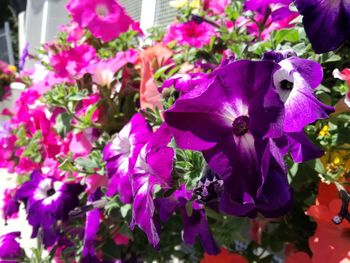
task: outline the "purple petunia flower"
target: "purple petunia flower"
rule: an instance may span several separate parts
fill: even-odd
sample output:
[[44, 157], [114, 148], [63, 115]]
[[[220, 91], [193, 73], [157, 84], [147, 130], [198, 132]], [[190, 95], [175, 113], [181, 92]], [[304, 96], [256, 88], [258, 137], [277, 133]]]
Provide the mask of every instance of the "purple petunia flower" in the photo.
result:
[[18, 67], [20, 71], [23, 70], [24, 66], [26, 61], [29, 56], [29, 43], [26, 43], [25, 47], [23, 49], [21, 57], [20, 56]]
[[179, 209], [182, 216], [183, 224], [184, 225], [183, 240], [188, 244], [193, 245], [197, 237], [198, 237], [204, 249], [208, 254], [213, 255], [218, 254], [220, 251], [210, 231], [209, 225], [206, 219], [205, 211], [204, 206], [196, 201], [192, 201], [192, 215], [187, 214], [186, 207], [187, 203], [191, 200], [193, 196], [192, 192], [187, 190], [185, 185], [181, 185], [181, 187], [177, 190], [169, 197], [156, 199], [155, 202], [159, 212], [160, 219], [164, 222], [168, 221], [175, 210]]
[[164, 123], [152, 136], [147, 144], [144, 145], [139, 154], [132, 173], [132, 185], [134, 198], [133, 207], [133, 212], [131, 226], [132, 230], [136, 224], [146, 233], [150, 242], [151, 242], [155, 248], [159, 242], [159, 237], [157, 227], [153, 220], [153, 217], [155, 209], [153, 198], [156, 184], [157, 185], [164, 189], [170, 188], [171, 182], [171, 175], [173, 167], [174, 151], [171, 147], [167, 147], [172, 137], [170, 132]]
[[123, 203], [133, 203], [132, 221], [130, 226], [132, 229], [137, 225], [146, 233], [150, 242], [156, 247], [159, 242], [159, 236], [157, 227], [153, 219], [155, 208], [154, 209], [153, 197], [156, 184], [165, 189], [170, 188], [171, 180], [171, 174], [173, 166], [174, 150], [168, 146], [172, 136], [165, 123], [154, 134], [150, 126], [141, 114], [137, 112], [131, 120], [105, 148], [103, 155], [106, 162], [107, 171], [111, 180], [109, 184], [108, 195], [118, 194]]
[[350, 28], [350, 2], [347, 0], [325, 0], [321, 1], [317, 0], [293, 0], [300, 14], [303, 15], [303, 24], [307, 35], [311, 43], [313, 48], [316, 53], [323, 53], [334, 50], [340, 47], [345, 41], [349, 39], [350, 35], [349, 26]]
[[0, 262], [8, 262], [10, 263], [21, 262], [23, 261], [24, 253], [20, 245], [16, 240], [16, 238], [19, 238], [21, 234], [20, 232], [11, 232], [0, 236]]
[[263, 57], [263, 60], [273, 60], [282, 67], [274, 73], [274, 83], [278, 93], [285, 106], [285, 117], [283, 125], [283, 129], [285, 133], [283, 137], [276, 140], [277, 145], [281, 148], [283, 154], [287, 153], [289, 149], [294, 162], [302, 162], [320, 157], [324, 152], [312, 144], [304, 133], [303, 130], [306, 125], [310, 124], [319, 119], [327, 118], [330, 113], [334, 111], [333, 107], [328, 106], [323, 104], [317, 99], [313, 93], [314, 89], [321, 83], [323, 76], [323, 71], [321, 65], [313, 61], [305, 59], [298, 58], [293, 50], [287, 50], [283, 51], [276, 51], [266, 52]]
[[241, 60], [229, 64], [214, 71], [208, 81], [204, 82], [179, 98], [171, 108], [164, 113], [165, 120], [174, 136], [178, 147], [186, 149], [202, 151], [205, 158], [212, 170], [219, 175], [224, 182], [224, 188], [220, 202], [220, 209], [227, 213], [242, 216], [246, 215], [253, 216], [258, 212], [266, 216], [278, 216], [285, 213], [291, 199], [291, 191], [287, 181], [279, 150], [271, 145], [269, 139], [278, 138], [283, 135], [282, 126], [284, 114], [284, 106], [274, 88], [272, 75], [280, 68], [276, 63], [268, 61], [249, 61]]
[[58, 236], [58, 228], [56, 222], [59, 220], [66, 221], [68, 218], [68, 213], [76, 207], [79, 203], [78, 195], [85, 189], [81, 184], [72, 184], [64, 183], [53, 178], [46, 178], [38, 171], [34, 171], [31, 175], [30, 180], [24, 183], [17, 191], [14, 198], [25, 202], [28, 216], [27, 217], [29, 224], [32, 225], [33, 229], [32, 237], [36, 237], [40, 227], [42, 230], [43, 238], [43, 242], [46, 247], [53, 245]]
[[[95, 208], [90, 211], [87, 212], [86, 219], [85, 227], [84, 240], [84, 245], [82, 253], [83, 257], [91, 257], [95, 256], [95, 249], [94, 245], [97, 233], [99, 229], [101, 212], [99, 208]], [[88, 204], [90, 204], [95, 201], [101, 199], [102, 195], [101, 189], [97, 189], [96, 191], [88, 196]]]
[[274, 141], [281, 152], [283, 156], [289, 152], [290, 152], [291, 156], [295, 162], [299, 163], [315, 159], [320, 157], [325, 153], [320, 149], [313, 144], [302, 130], [301, 132], [291, 133], [287, 133], [283, 136], [279, 138], [274, 140]]
[[3, 205], [1, 209], [2, 210], [3, 218], [4, 218], [6, 222], [8, 218], [12, 218], [16, 217], [19, 210], [19, 206], [20, 206], [19, 202], [18, 202], [13, 199], [16, 189], [5, 189], [4, 194], [3, 200]]
[[281, 60], [278, 64], [282, 67], [274, 73], [274, 84], [281, 99], [284, 103], [285, 107], [285, 115], [283, 129], [286, 132], [301, 132], [305, 126], [312, 123], [318, 119], [323, 119], [328, 117], [328, 115], [334, 111], [333, 107], [328, 106], [323, 104], [317, 99], [313, 93], [314, 89], [318, 87], [323, 78], [323, 71], [321, 65], [316, 62], [294, 56]]
[[107, 196], [111, 196], [118, 193], [122, 202], [125, 203], [131, 203], [133, 199], [132, 196], [132, 190], [130, 174], [133, 168], [140, 150], [144, 146], [152, 132], [151, 128], [144, 118], [140, 113], [136, 113], [128, 124], [124, 126], [122, 130], [115, 136], [111, 143], [107, 144], [103, 151], [103, 159], [106, 163], [107, 174], [111, 178], [108, 186]]

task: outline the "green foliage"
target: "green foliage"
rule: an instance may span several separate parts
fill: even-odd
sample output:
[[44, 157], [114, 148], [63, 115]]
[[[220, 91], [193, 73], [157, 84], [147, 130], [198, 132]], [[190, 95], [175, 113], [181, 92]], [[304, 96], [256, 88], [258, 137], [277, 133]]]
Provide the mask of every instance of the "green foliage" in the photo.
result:
[[176, 151], [175, 173], [179, 179], [179, 183], [185, 183], [188, 189], [195, 189], [199, 181], [202, 176], [202, 172], [204, 168], [204, 160], [202, 154], [199, 152], [186, 150], [182, 150], [177, 148]]

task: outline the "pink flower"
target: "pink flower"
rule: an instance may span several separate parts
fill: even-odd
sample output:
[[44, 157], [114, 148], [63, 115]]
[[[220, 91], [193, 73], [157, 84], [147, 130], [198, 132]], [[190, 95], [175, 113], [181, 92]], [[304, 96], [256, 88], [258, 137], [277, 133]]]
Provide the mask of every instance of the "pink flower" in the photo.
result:
[[92, 144], [91, 143], [86, 137], [83, 132], [79, 132], [81, 133], [73, 134], [73, 136], [71, 142], [69, 146], [70, 151], [77, 156], [85, 156], [89, 154], [92, 148]]
[[62, 32], [66, 32], [68, 34], [67, 39], [68, 42], [72, 42], [74, 43], [78, 41], [83, 37], [85, 33], [84, 29], [80, 27], [78, 23], [74, 22], [70, 23], [72, 24], [67, 25], [63, 25], [60, 27], [60, 31]]
[[69, 13], [72, 15], [73, 21], [77, 22], [80, 26], [84, 28], [88, 28], [95, 37], [100, 38], [105, 42], [113, 40], [119, 36], [122, 33], [127, 31], [133, 22], [132, 18], [129, 17], [122, 6], [115, 0], [70, 0], [66, 7]]
[[62, 172], [59, 168], [58, 168], [60, 164], [56, 159], [57, 158], [51, 158], [47, 157], [42, 164], [41, 169], [42, 174], [43, 174], [47, 177], [54, 177], [59, 179]]
[[118, 234], [115, 235], [113, 239], [116, 244], [119, 245], [128, 245], [129, 241], [129, 237], [126, 236], [118, 233]]
[[138, 55], [137, 50], [130, 49], [124, 52], [118, 52], [114, 57], [107, 60], [101, 60], [95, 64], [89, 66], [88, 71], [92, 76], [93, 82], [101, 86], [109, 86], [114, 79], [115, 73], [125, 65], [128, 63], [135, 63], [137, 59]]
[[98, 174], [94, 174], [92, 175], [87, 177], [86, 180], [87, 187], [86, 191], [89, 193], [93, 193], [100, 187], [106, 187], [108, 183], [108, 178], [107, 176], [103, 176]]
[[[336, 68], [333, 72], [333, 77], [336, 78], [343, 80], [347, 82], [348, 86], [350, 86], [350, 69], [348, 68], [346, 68], [341, 71], [340, 71], [337, 69]], [[348, 91], [345, 96], [344, 101], [347, 106], [350, 107], [350, 91]]]
[[206, 10], [210, 10], [214, 13], [218, 15], [219, 15], [225, 12], [225, 9], [228, 4], [229, 4], [229, 0], [204, 0], [204, 9]]
[[[82, 100], [76, 109], [76, 114], [78, 117], [82, 117], [86, 115], [91, 106], [92, 106], [100, 101], [100, 99], [101, 99], [99, 94], [93, 94]], [[91, 118], [91, 122], [97, 122], [99, 119], [100, 111], [98, 107], [92, 114]], [[73, 124], [77, 124], [77, 120], [73, 120]]]
[[15, 143], [17, 139], [15, 135], [12, 134], [12, 130], [11, 123], [8, 121], [4, 121], [0, 127], [0, 153], [1, 157], [0, 162], [0, 167], [2, 168], [6, 168], [10, 171], [14, 171], [13, 170], [14, 165], [13, 154], [15, 150]]
[[215, 35], [215, 28], [211, 25], [205, 22], [201, 23], [197, 23], [193, 21], [187, 21], [189, 22], [171, 24], [168, 28], [166, 33], [163, 39], [163, 44], [167, 44], [173, 41], [173, 40], [177, 40], [179, 45], [187, 45], [192, 47], [201, 48], [205, 45], [208, 45], [212, 36]]
[[341, 71], [338, 70], [340, 69], [335, 69], [333, 72], [333, 77], [336, 78], [346, 81], [347, 81], [348, 85], [350, 85], [350, 69], [348, 68], [346, 68]]
[[87, 44], [83, 44], [75, 46], [68, 50], [64, 50], [57, 54], [51, 56], [50, 61], [55, 71], [57, 76], [63, 78], [81, 78], [87, 71], [87, 66], [88, 66], [96, 61], [96, 53], [95, 49]]
[[31, 173], [34, 170], [38, 169], [40, 165], [39, 164], [39, 163], [34, 162], [27, 157], [20, 157], [17, 165], [15, 168], [15, 172], [19, 174]]

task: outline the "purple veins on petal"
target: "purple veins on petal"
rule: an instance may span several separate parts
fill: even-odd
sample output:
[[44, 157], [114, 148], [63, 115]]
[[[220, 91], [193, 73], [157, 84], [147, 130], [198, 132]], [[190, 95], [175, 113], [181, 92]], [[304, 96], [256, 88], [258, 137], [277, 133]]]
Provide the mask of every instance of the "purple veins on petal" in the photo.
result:
[[[207, 80], [179, 98], [170, 109], [164, 112], [165, 120], [174, 136], [178, 147], [193, 150], [200, 150], [212, 170], [219, 175], [223, 182], [223, 191], [220, 198], [220, 211], [239, 216], [254, 215], [258, 212], [276, 216], [285, 211], [285, 205], [290, 202], [291, 195], [284, 168], [276, 165], [275, 157], [271, 154], [268, 139], [277, 138], [283, 135], [282, 127], [284, 115], [284, 106], [273, 85], [273, 75], [280, 67], [276, 63], [269, 61], [250, 61], [242, 60], [230, 63], [215, 70]], [[281, 187], [273, 191], [282, 197], [275, 200], [264, 191], [270, 191], [269, 184], [279, 182]], [[274, 164], [275, 169], [270, 168]], [[280, 154], [276, 152], [276, 156]]]
[[305, 126], [312, 123], [317, 120], [327, 118], [329, 114], [334, 111], [333, 107], [325, 105], [319, 101], [313, 93], [314, 89], [319, 86], [323, 78], [323, 71], [321, 65], [313, 61], [292, 56], [279, 62], [281, 68], [274, 73], [274, 84], [279, 95], [285, 106], [285, 115], [283, 129], [286, 132], [301, 132]]
[[124, 126], [123, 128], [103, 150], [103, 158], [106, 162], [107, 174], [110, 179], [108, 186], [107, 196], [112, 196], [117, 193], [119, 194], [120, 198], [123, 203], [132, 203], [132, 188], [130, 175], [137, 159], [137, 157], [141, 149], [146, 143], [152, 132], [150, 126], [141, 114], [137, 113], [132, 118], [129, 123]]

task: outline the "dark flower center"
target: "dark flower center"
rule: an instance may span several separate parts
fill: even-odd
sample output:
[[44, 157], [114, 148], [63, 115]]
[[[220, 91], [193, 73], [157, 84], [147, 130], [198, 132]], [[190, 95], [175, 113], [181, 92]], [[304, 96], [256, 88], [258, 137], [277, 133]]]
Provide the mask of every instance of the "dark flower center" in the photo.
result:
[[293, 83], [287, 80], [283, 80], [280, 84], [280, 88], [284, 90], [291, 90], [293, 87]]
[[233, 130], [234, 135], [238, 136], [242, 136], [246, 133], [248, 132], [249, 128], [249, 117], [247, 116], [239, 116], [234, 120], [232, 124]]
[[47, 196], [49, 197], [55, 194], [57, 192], [52, 188], [47, 191]]

